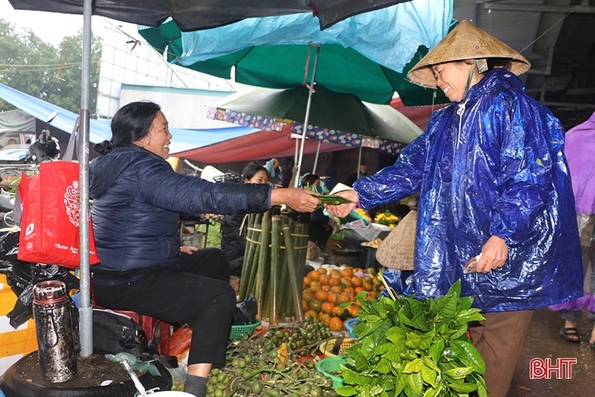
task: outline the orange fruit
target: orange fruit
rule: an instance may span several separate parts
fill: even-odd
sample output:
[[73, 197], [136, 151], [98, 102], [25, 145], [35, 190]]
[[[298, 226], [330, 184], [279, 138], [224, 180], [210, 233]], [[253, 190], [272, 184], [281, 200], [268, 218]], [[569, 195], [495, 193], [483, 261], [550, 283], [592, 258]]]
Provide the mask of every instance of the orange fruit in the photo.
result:
[[332, 332], [333, 331], [340, 331], [343, 327], [343, 321], [338, 317], [332, 317], [328, 325]]
[[355, 295], [356, 293], [355, 294], [355, 289], [353, 287], [349, 287], [344, 289], [344, 293], [350, 294], [351, 295]]
[[352, 285], [350, 278], [342, 277], [341, 280], [341, 284], [345, 286], [346, 287], [351, 287]]
[[343, 267], [340, 272], [342, 273], [340, 274], [344, 277], [350, 278], [353, 277], [353, 269], [350, 267]]
[[338, 306], [335, 306], [332, 310], [333, 317], [334, 316], [343, 318], [345, 316], [349, 313], [347, 310], [348, 309], [344, 309]]
[[321, 275], [326, 274], [328, 273], [327, 269], [323, 267], [321, 267], [317, 269], [318, 271]]
[[360, 306], [359, 306], [355, 304], [351, 304], [347, 309], [352, 317], [358, 317]]
[[316, 291], [315, 295], [316, 299], [320, 300], [321, 301], [326, 301], [328, 296], [328, 293], [325, 291], [321, 289], [320, 289]]
[[313, 299], [315, 295], [313, 291], [309, 289], [304, 289], [302, 293], [302, 299], [306, 301], [309, 301]]
[[326, 313], [330, 313], [334, 312], [335, 307], [336, 308], [334, 303], [328, 302], [324, 302], [322, 305], [321, 310]]
[[352, 286], [357, 287], [361, 287], [363, 284], [363, 280], [360, 278], [356, 276], [353, 276], [351, 279]]
[[364, 290], [363, 287], [356, 287], [355, 290], [354, 289], [356, 295], [360, 293], [360, 292]]
[[310, 285], [310, 289], [314, 291], [320, 289], [321, 285], [320, 281], [316, 280], [313, 280]]
[[307, 276], [305, 276], [303, 280], [303, 284], [307, 287], [310, 286], [312, 279]]
[[321, 275], [320, 271], [314, 270], [309, 273], [308, 272], [308, 277], [309, 277], [313, 280], [319, 280]]
[[338, 293], [334, 292], [329, 292], [327, 297], [327, 301], [332, 303], [336, 303], [337, 297], [338, 297]]
[[333, 278], [339, 278], [339, 280], [342, 276], [340, 271], [336, 269], [332, 269], [329, 274]]
[[363, 288], [367, 291], [371, 291], [373, 287], [371, 282], [369, 280], [365, 280], [363, 283]]
[[304, 318], [311, 317], [312, 317], [312, 320], [316, 321], [317, 319], [317, 313], [315, 311], [311, 310], [306, 310], [304, 314]]
[[302, 309], [305, 311], [309, 310], [308, 303], [308, 301], [302, 299]]
[[329, 291], [331, 287], [331, 286], [327, 284], [327, 285], [322, 284], [320, 288], [320, 290], [327, 291]]
[[335, 285], [330, 288], [330, 290], [331, 292], [339, 294], [343, 292], [343, 287], [342, 287], [339, 285]]
[[327, 313], [323, 312], [320, 312], [318, 316], [319, 321], [325, 326], [328, 326], [331, 319], [331, 315]]
[[337, 297], [336, 304], [338, 305], [342, 303], [348, 302], [352, 301], [351, 300], [350, 296], [346, 293], [342, 293]]
[[316, 312], [320, 312], [321, 310], [322, 303], [321, 301], [316, 299], [313, 299], [308, 302], [308, 308]]
[[339, 286], [341, 283], [341, 279], [337, 277], [331, 277], [331, 279], [329, 281], [329, 285], [334, 286]]
[[331, 279], [331, 276], [328, 274], [321, 274], [319, 281], [320, 281], [322, 285], [328, 285]]

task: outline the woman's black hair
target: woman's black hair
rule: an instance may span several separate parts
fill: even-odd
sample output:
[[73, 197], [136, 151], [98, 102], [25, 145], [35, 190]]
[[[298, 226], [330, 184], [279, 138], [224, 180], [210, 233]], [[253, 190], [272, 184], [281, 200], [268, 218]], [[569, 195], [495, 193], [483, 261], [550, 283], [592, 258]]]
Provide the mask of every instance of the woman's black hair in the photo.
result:
[[142, 102], [132, 102], [124, 106], [118, 110], [111, 122], [112, 140], [103, 142], [94, 146], [94, 150], [100, 154], [106, 154], [115, 148], [128, 145], [141, 139], [149, 133], [152, 124], [157, 114], [161, 109], [157, 103], [140, 101]]
[[263, 171], [268, 175], [266, 168], [259, 164], [255, 162], [248, 164], [243, 170], [242, 173], [242, 181], [245, 180], [249, 180], [253, 178], [257, 172], [262, 171]]
[[303, 176], [301, 180], [301, 187], [314, 186], [315, 182], [321, 179], [320, 178], [318, 175], [314, 174], [308, 174], [304, 176]]

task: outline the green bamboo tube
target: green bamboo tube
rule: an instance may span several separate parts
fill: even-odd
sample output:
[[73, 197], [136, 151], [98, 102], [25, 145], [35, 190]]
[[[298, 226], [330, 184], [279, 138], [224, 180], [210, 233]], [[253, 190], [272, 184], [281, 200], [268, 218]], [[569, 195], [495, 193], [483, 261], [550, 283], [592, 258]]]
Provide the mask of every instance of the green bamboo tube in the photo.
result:
[[254, 235], [253, 227], [256, 216], [256, 214], [249, 214], [247, 222], [246, 243], [244, 254], [238, 294], [241, 300], [245, 299], [246, 286], [249, 284], [247, 278], [249, 277], [250, 271], [252, 264], [249, 257], [250, 253], [254, 251], [255, 245], [253, 242], [253, 233]]
[[[282, 316], [286, 318], [289, 317], [295, 316], [294, 305], [290, 277], [286, 251], [283, 246], [283, 255], [281, 285], [281, 303], [282, 311], [281, 309]], [[301, 305], [301, 298], [300, 303]]]
[[[240, 280], [239, 296], [242, 301], [251, 293], [253, 293], [254, 278], [256, 277], [257, 267], [257, 262], [253, 259], [258, 257], [260, 233], [262, 214], [251, 214], [249, 219], [248, 226], [247, 240], [242, 272], [242, 276]], [[252, 289], [248, 288], [252, 283]]]
[[281, 270], [281, 216], [276, 215], [272, 216], [271, 237], [271, 257], [268, 293], [269, 301], [269, 319], [270, 325], [275, 326], [279, 324], [280, 305], [279, 304], [279, 285]]
[[282, 228], [285, 242], [287, 260], [289, 269], [290, 281], [291, 281], [293, 300], [295, 310], [296, 320], [301, 323], [304, 319], [303, 310], [301, 304], [302, 287], [303, 279], [299, 277], [295, 262], [295, 258], [292, 239], [290, 230], [288, 226]]
[[257, 310], [262, 319], [264, 305], [264, 301], [268, 275], [270, 246], [269, 248], [271, 235], [270, 231], [271, 227], [271, 223], [270, 210], [263, 214], [260, 239], [260, 250], [258, 258], [258, 266], [255, 284], [255, 297], [257, 301]]

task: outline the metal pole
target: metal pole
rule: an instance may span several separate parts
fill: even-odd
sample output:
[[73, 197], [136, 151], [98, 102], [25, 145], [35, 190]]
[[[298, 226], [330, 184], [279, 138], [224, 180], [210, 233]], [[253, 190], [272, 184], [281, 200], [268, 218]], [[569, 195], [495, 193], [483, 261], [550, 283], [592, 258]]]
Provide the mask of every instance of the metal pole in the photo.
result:
[[319, 140], [318, 142], [317, 149], [314, 162], [312, 174], [316, 174], [317, 165], [319, 157], [319, 154], [321, 149], [321, 145], [322, 141]]
[[299, 177], [301, 174], [301, 168], [303, 157], [305, 145], [306, 135], [307, 130], [309, 121], [310, 112], [312, 97], [312, 91], [314, 87], [315, 79], [317, 69], [318, 57], [319, 59], [320, 46], [316, 46], [316, 53], [309, 92], [308, 97], [306, 110], [302, 133], [302, 138], [299, 156], [297, 165], [295, 182], [294, 183], [294, 187], [298, 187], [299, 181]]
[[356, 180], [359, 179], [360, 175], [359, 173], [361, 165], [362, 150], [362, 146], [360, 144], [359, 150], [358, 161], [356, 173]]
[[91, 44], [92, 0], [84, 0], [83, 19], [83, 36], [81, 92], [80, 131], [78, 143], [79, 177], [79, 190], [80, 196], [79, 200], [80, 216], [79, 222], [80, 228], [80, 290], [81, 296], [79, 312], [80, 316], [79, 324], [80, 330], [81, 357], [89, 357], [93, 352], [93, 326], [90, 292], [89, 232], [89, 134], [90, 124], [89, 113]]

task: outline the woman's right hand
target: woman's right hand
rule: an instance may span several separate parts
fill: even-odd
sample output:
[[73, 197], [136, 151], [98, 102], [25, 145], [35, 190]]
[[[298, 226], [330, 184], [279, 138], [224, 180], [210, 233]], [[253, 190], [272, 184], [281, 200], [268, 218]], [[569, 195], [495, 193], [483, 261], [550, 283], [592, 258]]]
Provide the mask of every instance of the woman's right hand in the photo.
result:
[[320, 203], [320, 200], [310, 192], [303, 189], [295, 188], [279, 188], [277, 189], [273, 189], [271, 193], [271, 206], [285, 204], [299, 212], [313, 212]]
[[359, 201], [357, 193], [354, 189], [344, 190], [333, 194], [349, 199], [352, 203], [348, 203], [339, 205], [331, 205], [325, 204], [325, 208], [327, 212], [340, 218], [346, 217], [354, 208]]

